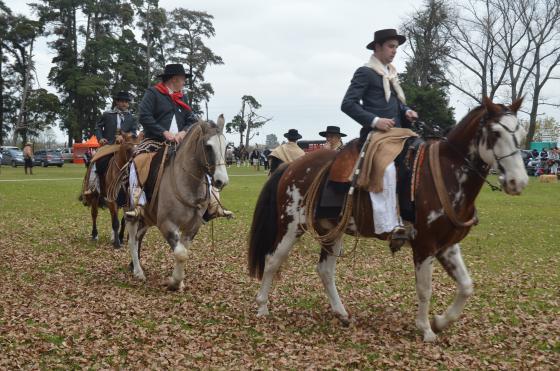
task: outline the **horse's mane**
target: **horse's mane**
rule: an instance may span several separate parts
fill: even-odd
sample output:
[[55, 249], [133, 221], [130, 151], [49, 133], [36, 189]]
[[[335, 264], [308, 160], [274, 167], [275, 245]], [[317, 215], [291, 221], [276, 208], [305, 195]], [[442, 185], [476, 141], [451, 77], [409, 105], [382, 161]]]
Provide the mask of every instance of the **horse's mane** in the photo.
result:
[[184, 147], [188, 149], [192, 149], [195, 156], [199, 155], [201, 150], [203, 150], [203, 139], [205, 135], [209, 133], [209, 129], [213, 129], [217, 128], [217, 124], [200, 120], [194, 124], [188, 129], [187, 134], [184, 140], [178, 145], [176, 149], [177, 154]]
[[452, 143], [456, 145], [463, 144], [467, 144], [474, 136], [479, 127], [478, 124], [480, 120], [486, 111], [485, 106], [478, 106], [468, 112], [466, 116], [456, 125], [451, 129], [447, 136], [448, 142]]

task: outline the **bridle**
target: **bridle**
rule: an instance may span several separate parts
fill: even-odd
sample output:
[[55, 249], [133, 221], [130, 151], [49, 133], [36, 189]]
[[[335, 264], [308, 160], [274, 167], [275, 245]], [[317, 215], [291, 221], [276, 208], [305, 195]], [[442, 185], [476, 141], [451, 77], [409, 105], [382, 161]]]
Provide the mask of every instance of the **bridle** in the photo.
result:
[[[464, 161], [464, 167], [470, 170], [488, 185], [492, 191], [503, 191], [501, 184], [496, 185], [487, 180], [486, 175], [482, 173], [469, 157], [462, 154], [455, 147], [446, 137], [435, 131], [428, 125], [421, 121], [416, 121], [415, 124], [420, 128], [430, 133], [435, 138], [439, 139], [448, 143], [450, 148]], [[519, 119], [514, 130], [512, 130], [505, 125], [500, 121], [493, 123], [500, 126], [511, 135], [516, 148], [513, 152], [504, 156], [499, 156], [495, 153], [495, 149], [492, 146], [492, 153], [500, 171], [505, 172], [505, 171], [500, 161], [520, 153], [520, 148], [519, 143], [515, 135], [520, 127]], [[489, 118], [484, 114], [479, 123], [479, 130], [475, 139], [478, 148], [480, 143], [482, 128], [489, 126], [488, 123]], [[504, 109], [502, 117], [509, 115], [515, 115], [510, 109]], [[489, 165], [484, 162], [483, 171], [485, 172], [489, 169]]]

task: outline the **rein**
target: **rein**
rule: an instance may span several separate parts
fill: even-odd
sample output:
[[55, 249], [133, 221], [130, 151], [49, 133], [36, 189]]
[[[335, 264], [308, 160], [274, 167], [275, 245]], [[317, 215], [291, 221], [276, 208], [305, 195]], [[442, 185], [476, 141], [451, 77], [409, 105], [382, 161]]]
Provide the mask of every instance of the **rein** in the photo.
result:
[[455, 226], [462, 228], [478, 224], [478, 217], [475, 209], [472, 217], [468, 220], [463, 222], [459, 218], [449, 199], [442, 173], [439, 155], [439, 143], [434, 143], [429, 148], [429, 158], [430, 168], [438, 197], [446, 215]]

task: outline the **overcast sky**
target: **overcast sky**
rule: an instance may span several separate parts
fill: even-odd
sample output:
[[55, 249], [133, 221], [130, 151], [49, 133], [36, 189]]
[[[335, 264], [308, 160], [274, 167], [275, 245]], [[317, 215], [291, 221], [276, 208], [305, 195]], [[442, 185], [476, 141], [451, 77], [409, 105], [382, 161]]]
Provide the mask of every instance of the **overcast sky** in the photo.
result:
[[[225, 61], [225, 65], [209, 67], [205, 79], [213, 85], [215, 94], [209, 103], [210, 118], [215, 119], [223, 112], [228, 122], [239, 110], [241, 95], [252, 95], [263, 105], [260, 114], [274, 118], [260, 130], [260, 136], [254, 138], [252, 142], [264, 143], [266, 134], [275, 133], [281, 141], [283, 134], [290, 128], [297, 128], [305, 139], [320, 139], [318, 132], [323, 130], [326, 125], [338, 125], [350, 138], [358, 136], [360, 125], [340, 111], [340, 104], [355, 69], [367, 62], [370, 52], [364, 47], [372, 38], [375, 30], [385, 28], [397, 28], [406, 16], [422, 6], [422, 0], [397, 0], [387, 1], [357, 0], [346, 1], [334, 0], [285, 0], [281, 1], [249, 0], [226, 1], [220, 0], [193, 1], [189, 0], [160, 0], [160, 5], [168, 10], [178, 7], [206, 11], [214, 16], [216, 37], [207, 42], [208, 46]], [[43, 40], [36, 48], [37, 73], [42, 87], [47, 87], [47, 76], [53, 56]], [[450, 104], [456, 108], [456, 119], [460, 119], [472, 105], [472, 101], [452, 91]], [[7, 5], [17, 13], [30, 14], [28, 6], [21, 0], [7, 0]], [[406, 57], [401, 49], [394, 62], [398, 70], [402, 73]], [[546, 112], [560, 121], [560, 111], [547, 108]], [[229, 135], [228, 139], [238, 143], [238, 135]], [[551, 94], [555, 91], [552, 85], [547, 91]], [[64, 142], [65, 136], [60, 133], [59, 138]], [[560, 84], [556, 83], [556, 92]]]

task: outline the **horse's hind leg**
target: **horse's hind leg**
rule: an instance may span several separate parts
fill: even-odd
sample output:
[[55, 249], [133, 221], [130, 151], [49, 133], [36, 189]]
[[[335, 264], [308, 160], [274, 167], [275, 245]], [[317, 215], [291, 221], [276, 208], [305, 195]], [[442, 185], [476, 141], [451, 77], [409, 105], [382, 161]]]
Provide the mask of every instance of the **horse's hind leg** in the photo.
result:
[[[330, 246], [323, 245], [319, 262], [317, 266], [317, 272], [321, 279], [327, 295], [331, 304], [331, 308], [334, 313], [345, 326], [350, 323], [348, 314], [342, 303], [337, 290], [335, 282], [336, 266], [336, 260], [342, 249], [343, 242], [341, 237], [339, 240], [335, 241], [334, 245]], [[328, 252], [332, 250], [332, 254]]]
[[441, 331], [457, 320], [461, 314], [468, 298], [473, 294], [473, 286], [472, 281], [462, 258], [459, 244], [455, 244], [441, 253], [437, 255], [437, 258], [447, 272], [457, 283], [457, 293], [453, 302], [442, 315], [435, 315], [433, 323], [434, 332]]
[[129, 247], [133, 265], [133, 273], [135, 277], [145, 282], [146, 278], [143, 271], [139, 261], [138, 248], [139, 223], [140, 222], [136, 221], [129, 221], [127, 224], [126, 223], [129, 237]]
[[256, 297], [256, 301], [258, 305], [258, 311], [257, 316], [263, 316], [268, 315], [268, 297], [272, 284], [273, 279], [280, 267], [287, 258], [297, 239], [297, 222], [291, 222], [295, 225], [289, 225], [286, 232], [272, 254], [267, 255], [260, 289]]
[[[118, 236], [120, 244], [123, 244], [124, 242], [125, 223], [125, 220], [124, 215], [121, 219], [120, 226], [120, 228]], [[140, 240], [139, 243], [140, 245]], [[118, 209], [117, 210], [118, 212]], [[140, 247], [139, 248], [140, 250]]]
[[432, 283], [433, 257], [430, 256], [420, 261], [415, 260], [416, 287], [418, 299], [418, 309], [416, 323], [417, 328], [422, 332], [424, 342], [430, 342], [435, 341], [437, 337], [431, 328], [429, 318], [430, 300], [432, 292]]

